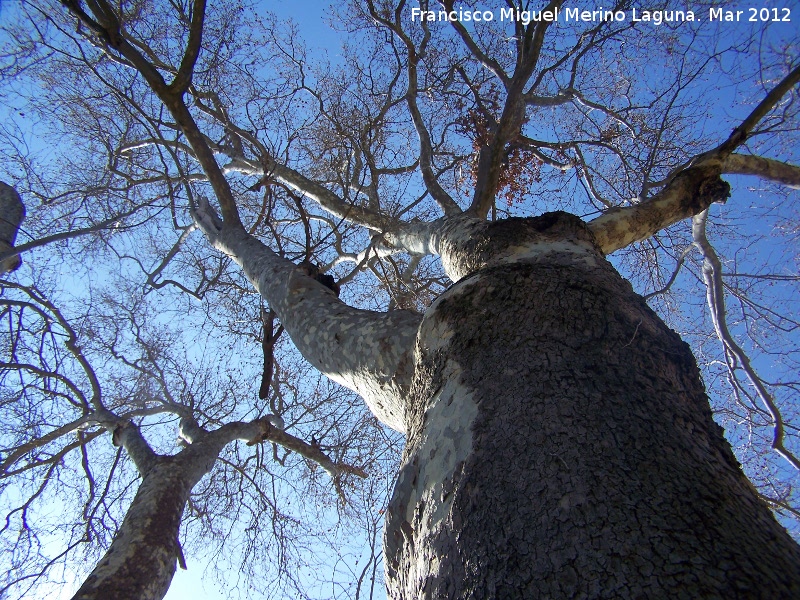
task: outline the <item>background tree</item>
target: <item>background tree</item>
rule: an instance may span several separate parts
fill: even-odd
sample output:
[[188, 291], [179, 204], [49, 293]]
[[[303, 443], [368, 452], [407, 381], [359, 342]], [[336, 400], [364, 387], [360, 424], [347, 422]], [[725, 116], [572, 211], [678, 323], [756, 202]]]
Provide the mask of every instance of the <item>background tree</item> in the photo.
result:
[[[270, 454], [284, 468], [304, 469], [287, 455], [294, 454], [310, 469], [328, 472], [343, 499], [348, 475], [366, 476], [362, 470], [337, 462], [336, 455], [363, 451], [349, 442], [348, 417], [341, 410], [348, 403], [319, 387], [312, 398], [299, 403], [285, 396], [291, 383], [276, 379], [266, 407], [249, 406], [250, 420], [237, 420], [236, 396], [245, 393], [224, 360], [216, 361], [215, 370], [203, 372], [181, 347], [180, 335], [156, 323], [141, 295], [124, 306], [108, 295], [72, 322], [81, 328], [84, 344], [78, 345], [79, 334], [60, 311], [37, 289], [5, 281], [2, 302], [8, 355], [2, 363], [4, 391], [4, 434], [9, 442], [1, 464], [8, 509], [4, 531], [9, 535], [9, 550], [19, 569], [10, 570], [4, 591], [15, 585], [25, 592], [76, 547], [85, 545], [84, 554], [91, 558], [115, 535], [113, 545], [75, 597], [163, 597], [178, 563], [186, 569], [178, 530], [186, 504], [206, 536], [214, 536], [226, 522], [240, 520], [254, 532], [247, 555], [256, 543], [278, 556], [275, 576], [291, 575], [298, 559], [295, 547], [317, 531], [304, 525], [283, 496], [325, 496], [315, 475], [285, 491], [274, 480], [277, 476], [264, 462]], [[311, 427], [327, 426], [325, 446], [299, 438], [283, 430], [287, 418], [290, 430]], [[48, 552], [50, 529], [69, 532], [68, 548], [54, 557]], [[56, 511], [55, 522], [50, 519], [54, 501], [77, 509], [75, 523], [59, 521], [71, 513]], [[246, 441], [249, 448], [226, 448], [236, 440]], [[325, 416], [313, 406], [314, 401], [327, 405]], [[273, 447], [261, 451], [251, 447], [263, 441]], [[122, 459], [122, 449], [135, 468], [134, 474]], [[113, 446], [98, 437], [112, 432]], [[104, 364], [101, 371], [92, 367], [94, 361]], [[201, 478], [211, 476], [191, 494]], [[269, 413], [270, 404], [284, 416]]]
[[[695, 342], [718, 413], [763, 498], [785, 516], [796, 515], [796, 268], [790, 196], [775, 191], [753, 205], [764, 221], [736, 227], [738, 186], [724, 209], [731, 188], [721, 175], [756, 175], [771, 185], [797, 187], [797, 52], [779, 14], [749, 28], [707, 22], [651, 24], [611, 20], [587, 22], [412, 22], [409, 5], [366, 2], [345, 6], [335, 20], [354, 42], [335, 64], [314, 65], [291, 28], [237, 5], [63, 3], [66, 9], [23, 3], [6, 69], [44, 91], [26, 106], [71, 144], [50, 184], [42, 180], [13, 134], [4, 136], [20, 161], [13, 180], [47, 201], [29, 207], [31, 225], [54, 237], [55, 214], [81, 219], [125, 215], [94, 235], [104, 268], [157, 290], [164, 315], [187, 293], [200, 300], [207, 315], [182, 308], [234, 352], [263, 311], [250, 285], [266, 300], [302, 355], [324, 375], [360, 393], [377, 419], [408, 436], [403, 466], [388, 513], [385, 543], [390, 596], [506, 594], [568, 596], [614, 589], [631, 596], [690, 587], [698, 594], [735, 595], [769, 582], [770, 594], [797, 593], [797, 549], [759, 504], [713, 422], [691, 355], [604, 262], [603, 255], [618, 252], [615, 261], [669, 322]], [[733, 96], [747, 106], [727, 115], [716, 114], [708, 97]], [[685, 297], [699, 290], [709, 312], [677, 312]], [[551, 213], [530, 221], [513, 217], [565, 210], [589, 222]], [[521, 10], [565, 8], [557, 0], [546, 6], [503, 5]], [[757, 261], [757, 240], [773, 259], [772, 266]]]

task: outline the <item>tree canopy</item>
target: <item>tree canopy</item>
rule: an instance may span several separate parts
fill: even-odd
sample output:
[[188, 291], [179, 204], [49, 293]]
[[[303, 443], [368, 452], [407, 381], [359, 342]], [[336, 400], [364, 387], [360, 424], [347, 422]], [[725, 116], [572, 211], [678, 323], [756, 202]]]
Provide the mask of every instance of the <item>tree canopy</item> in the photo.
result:
[[[149, 456], [172, 457], [193, 446], [193, 436], [229, 429], [217, 460], [192, 491], [181, 529], [182, 555], [208, 557], [245, 594], [356, 598], [381, 589], [381, 517], [402, 448], [403, 420], [390, 398], [402, 386], [403, 344], [427, 307], [470, 268], [452, 259], [441, 232], [462, 215], [492, 221], [562, 210], [583, 218], [605, 254], [658, 314], [693, 347], [716, 415], [749, 479], [795, 538], [800, 534], [799, 308], [800, 68], [795, 11], [745, 12], [738, 23], [712, 18], [718, 4], [697, 1], [690, 12], [665, 8], [661, 24], [633, 19], [636, 3], [616, 2], [610, 18], [567, 19], [565, 8], [597, 9], [591, 2], [486, 2], [493, 20], [440, 19], [458, 4], [373, 0], [301, 6], [325, 14], [342, 47], [328, 54], [303, 35], [304, 17], [272, 14], [268, 3], [159, 1], [135, 2], [21, 0], [0, 11], [2, 195], [0, 219], [0, 481], [5, 574], [0, 596], [20, 597], [86, 576], [119, 529]], [[375, 334], [346, 342], [358, 352], [327, 353], [317, 311], [332, 307], [336, 297], [357, 311], [340, 313]], [[296, 266], [327, 288], [296, 311], [277, 290], [277, 281]], [[561, 11], [558, 20], [514, 18], [500, 18], [505, 10]], [[272, 280], [240, 257], [268, 251]], [[414, 8], [435, 11], [436, 20], [415, 19]]]

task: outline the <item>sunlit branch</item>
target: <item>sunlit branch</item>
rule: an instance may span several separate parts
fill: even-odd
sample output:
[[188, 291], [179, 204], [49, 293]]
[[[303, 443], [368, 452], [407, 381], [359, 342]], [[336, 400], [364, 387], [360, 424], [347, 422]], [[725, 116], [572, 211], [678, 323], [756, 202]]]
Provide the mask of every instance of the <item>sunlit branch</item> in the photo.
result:
[[274, 426], [266, 418], [259, 421], [262, 428], [262, 441], [270, 441], [297, 453], [307, 459], [319, 464], [331, 477], [339, 495], [344, 499], [344, 494], [341, 484], [341, 477], [345, 474], [350, 474], [362, 478], [366, 478], [367, 474], [363, 469], [345, 463], [333, 461], [328, 455], [323, 452], [318, 444], [311, 444]]
[[785, 162], [758, 156], [733, 153], [724, 160], [722, 173], [744, 175], [753, 175], [777, 183], [781, 184], [793, 189], [800, 189], [800, 166], [789, 164]]
[[157, 460], [157, 456], [142, 435], [139, 427], [131, 421], [123, 421], [117, 425], [112, 434], [112, 439], [115, 446], [122, 446], [130, 457], [140, 474], [144, 476]]
[[733, 371], [737, 367], [743, 370], [759, 398], [769, 413], [773, 426], [772, 448], [787, 460], [795, 469], [800, 469], [800, 460], [784, 447], [784, 426], [781, 414], [773, 398], [752, 366], [749, 357], [736, 342], [727, 327], [721, 263], [715, 251], [706, 236], [706, 225], [709, 211], [705, 210], [693, 218], [692, 225], [693, 240], [696, 248], [700, 251], [703, 258], [703, 277], [707, 290], [707, 301], [711, 317], [718, 337], [724, 348], [728, 368], [731, 372], [731, 376], [735, 378]]
[[725, 202], [729, 194], [730, 186], [719, 178], [720, 169], [717, 163], [712, 162], [707, 165], [691, 167], [679, 173], [658, 193], [645, 201], [630, 207], [612, 209], [587, 224], [594, 235], [599, 246], [605, 255], [647, 238], [670, 225], [699, 213], [715, 202]]

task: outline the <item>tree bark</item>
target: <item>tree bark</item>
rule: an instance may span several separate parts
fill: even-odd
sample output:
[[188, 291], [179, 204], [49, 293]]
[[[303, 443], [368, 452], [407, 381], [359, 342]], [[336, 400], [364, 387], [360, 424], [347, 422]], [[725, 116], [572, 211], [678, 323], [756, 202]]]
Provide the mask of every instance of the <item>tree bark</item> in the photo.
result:
[[710, 410], [696, 363], [687, 345], [657, 317], [605, 260], [589, 229], [575, 217], [562, 213], [481, 225], [471, 241], [463, 238], [447, 244], [450, 264], [470, 265], [473, 270], [438, 298], [426, 313], [417, 338], [416, 374], [406, 413], [407, 444], [403, 464], [387, 514], [385, 544], [387, 584], [390, 598], [800, 598], [800, 549], [779, 525], [744, 476]]
[[159, 457], [154, 465], [144, 476], [136, 495], [110, 548], [75, 595], [72, 600], [160, 600], [166, 593], [174, 575], [180, 551], [178, 539], [180, 523], [185, 506], [194, 483], [179, 463], [177, 457]]
[[235, 260], [256, 289], [276, 312], [298, 350], [316, 368], [332, 380], [353, 390], [362, 396], [373, 414], [388, 426], [403, 433], [405, 399], [412, 379], [413, 369], [412, 351], [417, 330], [421, 319], [416, 313], [400, 310], [385, 313], [356, 309], [345, 304], [328, 288], [306, 275], [297, 265], [277, 255], [257, 239], [240, 228], [229, 228], [209, 233], [207, 225], [204, 230], [216, 248]]
[[[25, 215], [25, 207], [19, 195], [13, 187], [0, 181], [0, 255], [13, 249], [18, 232]], [[17, 269], [22, 262], [18, 254], [0, 260], [0, 275]]]
[[150, 450], [136, 426], [128, 424], [117, 431], [119, 442], [131, 456], [142, 475], [142, 481], [110, 548], [71, 600], [160, 600], [166, 594], [175, 572], [177, 561], [183, 559], [178, 537], [182, 516], [192, 489], [213, 466], [224, 446], [236, 439], [259, 441], [264, 430], [258, 420], [247, 423], [233, 422], [211, 432], [201, 429], [190, 419], [181, 422], [183, 437], [190, 445], [174, 456], [158, 456]]

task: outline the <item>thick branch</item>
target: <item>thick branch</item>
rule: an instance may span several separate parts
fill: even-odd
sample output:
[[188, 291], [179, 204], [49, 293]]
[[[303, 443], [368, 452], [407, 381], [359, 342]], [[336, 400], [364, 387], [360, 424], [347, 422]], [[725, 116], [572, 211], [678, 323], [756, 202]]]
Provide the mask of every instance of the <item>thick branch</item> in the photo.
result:
[[729, 174], [752, 175], [787, 186], [793, 189], [800, 189], [800, 166], [793, 165], [780, 161], [758, 156], [733, 153], [723, 163], [723, 172]]
[[399, 431], [404, 429], [404, 397], [410, 385], [413, 372], [413, 350], [417, 329], [421, 319], [418, 315], [404, 311], [383, 313], [354, 309], [341, 302], [332, 291], [303, 273], [294, 263], [278, 256], [262, 243], [242, 230], [216, 229], [210, 207], [205, 206], [205, 214], [195, 213], [195, 219], [217, 249], [223, 252], [237, 263], [254, 286], [279, 316], [284, 327], [303, 356], [325, 375], [360, 394], [373, 412], [382, 422]]
[[[103, 0], [96, 0], [91, 3], [92, 12], [97, 17], [97, 21], [93, 20], [82, 8], [77, 0], [62, 0], [63, 4], [77, 17], [100, 36], [107, 45], [117, 51], [128, 60], [145, 79], [148, 85], [164, 104], [170, 112], [191, 146], [198, 161], [206, 174], [220, 204], [221, 211], [226, 227], [243, 228], [229, 183], [216, 162], [214, 155], [184, 102], [182, 89], [177, 91], [166, 84], [162, 76], [153, 64], [146, 59], [136, 47], [126, 40], [121, 30], [120, 24], [109, 4]], [[190, 36], [190, 43], [200, 43]]]
[[599, 245], [606, 254], [648, 237], [680, 220], [696, 215], [707, 209], [714, 202], [724, 202], [729, 195], [730, 186], [719, 178], [721, 174], [737, 169], [750, 169], [785, 176], [794, 176], [785, 169], [780, 169], [772, 161], [761, 163], [758, 158], [736, 157], [731, 156], [736, 147], [744, 143], [759, 121], [771, 111], [785, 93], [800, 81], [800, 66], [788, 74], [734, 131], [730, 138], [716, 149], [696, 157], [689, 162], [688, 166], [680, 168], [657, 195], [637, 205], [621, 209], [611, 210], [589, 223]]
[[[502, 114], [493, 129], [491, 138], [487, 144], [482, 147], [479, 154], [474, 195], [468, 212], [476, 216], [483, 217], [488, 213], [494, 201], [503, 167], [507, 145], [519, 135], [525, 119], [526, 105], [525, 88], [538, 63], [546, 31], [552, 22], [543, 20], [537, 23], [530, 23], [525, 29], [518, 32], [517, 49], [516, 66], [512, 77], [505, 86], [507, 94]], [[553, 0], [542, 10], [551, 11], [563, 4], [563, 0]]]
[[258, 394], [259, 399], [264, 399], [268, 398], [274, 369], [274, 348], [276, 343], [283, 331], [283, 326], [279, 326], [275, 332], [274, 323], [277, 314], [271, 309], [268, 312], [262, 308], [262, 318], [263, 330], [262, 337], [263, 369], [261, 382]]
[[719, 178], [720, 169], [717, 163], [711, 162], [701, 166], [696, 166], [688, 168], [672, 179], [662, 191], [646, 201], [634, 206], [609, 210], [600, 217], [588, 223], [602, 251], [607, 254], [636, 242], [646, 239], [661, 230], [679, 221], [693, 216], [704, 210], [714, 202], [724, 202], [729, 195], [730, 186]]
[[122, 446], [133, 461], [139, 473], [143, 476], [156, 464], [157, 456], [141, 434], [140, 428], [130, 421], [126, 421], [121, 423], [113, 430], [112, 439], [115, 446]]
[[169, 86], [170, 93], [177, 94], [183, 94], [191, 84], [194, 67], [198, 57], [201, 47], [206, 5], [206, 0], [196, 0], [192, 12], [192, 17], [187, 45], [179, 70], [173, 81]]

